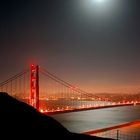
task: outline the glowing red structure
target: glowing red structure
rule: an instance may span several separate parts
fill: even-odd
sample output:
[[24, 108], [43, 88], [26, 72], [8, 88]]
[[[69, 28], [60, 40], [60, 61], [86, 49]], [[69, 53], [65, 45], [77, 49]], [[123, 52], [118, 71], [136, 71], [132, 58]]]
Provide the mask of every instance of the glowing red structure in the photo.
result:
[[34, 65], [32, 64], [30, 68], [30, 104], [34, 107], [39, 110], [39, 66], [38, 65]]

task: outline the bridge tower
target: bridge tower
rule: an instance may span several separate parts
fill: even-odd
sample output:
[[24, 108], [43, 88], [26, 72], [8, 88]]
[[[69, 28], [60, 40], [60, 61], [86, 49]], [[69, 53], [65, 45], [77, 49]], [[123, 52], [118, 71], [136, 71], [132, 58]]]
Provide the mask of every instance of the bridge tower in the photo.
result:
[[31, 106], [32, 106], [38, 110], [39, 110], [39, 66], [37, 65], [32, 64], [30, 67], [30, 96], [29, 101]]

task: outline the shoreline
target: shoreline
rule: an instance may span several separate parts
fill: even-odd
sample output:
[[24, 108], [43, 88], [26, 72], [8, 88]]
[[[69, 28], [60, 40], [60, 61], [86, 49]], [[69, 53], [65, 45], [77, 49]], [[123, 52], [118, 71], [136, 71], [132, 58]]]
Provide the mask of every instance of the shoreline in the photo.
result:
[[117, 125], [110, 127], [100, 129], [94, 130], [83, 132], [82, 133], [82, 134], [86, 134], [91, 135], [104, 132], [117, 129], [123, 128], [131, 126], [138, 124], [140, 124], [140, 118], [139, 120], [131, 121], [133, 122], [128, 122]]

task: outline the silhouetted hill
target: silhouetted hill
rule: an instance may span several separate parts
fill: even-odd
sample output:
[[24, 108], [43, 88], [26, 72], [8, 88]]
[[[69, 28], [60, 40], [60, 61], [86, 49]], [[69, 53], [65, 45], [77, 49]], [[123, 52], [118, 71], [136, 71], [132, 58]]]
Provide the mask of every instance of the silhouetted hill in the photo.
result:
[[10, 96], [6, 93], [0, 92], [0, 139], [26, 139], [37, 139], [42, 140], [47, 139], [45, 140], [52, 139], [59, 139], [59, 140], [63, 139], [70, 140], [70, 139], [75, 140], [94, 140], [92, 139], [102, 140], [103, 138], [94, 137], [82, 134], [77, 134], [69, 132], [66, 128], [65, 128], [58, 122], [52, 118], [41, 113], [32, 107], [27, 104], [16, 99]]

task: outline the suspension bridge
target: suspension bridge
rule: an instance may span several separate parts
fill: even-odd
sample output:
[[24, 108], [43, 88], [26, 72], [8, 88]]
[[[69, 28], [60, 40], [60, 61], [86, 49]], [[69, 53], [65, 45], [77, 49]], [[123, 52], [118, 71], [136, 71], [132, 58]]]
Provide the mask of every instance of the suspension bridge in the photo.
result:
[[13, 76], [0, 84], [0, 91], [9, 93], [12, 96], [20, 100], [29, 104], [39, 110], [39, 111], [48, 113], [55, 112], [64, 112], [75, 111], [86, 110], [90, 109], [107, 107], [120, 106], [127, 104], [133, 104], [132, 102], [126, 103], [115, 103], [107, 100], [107, 98], [101, 98], [91, 93], [86, 92], [75, 86], [65, 81], [53, 74], [48, 71], [44, 68], [37, 65], [32, 64], [29, 68]]

